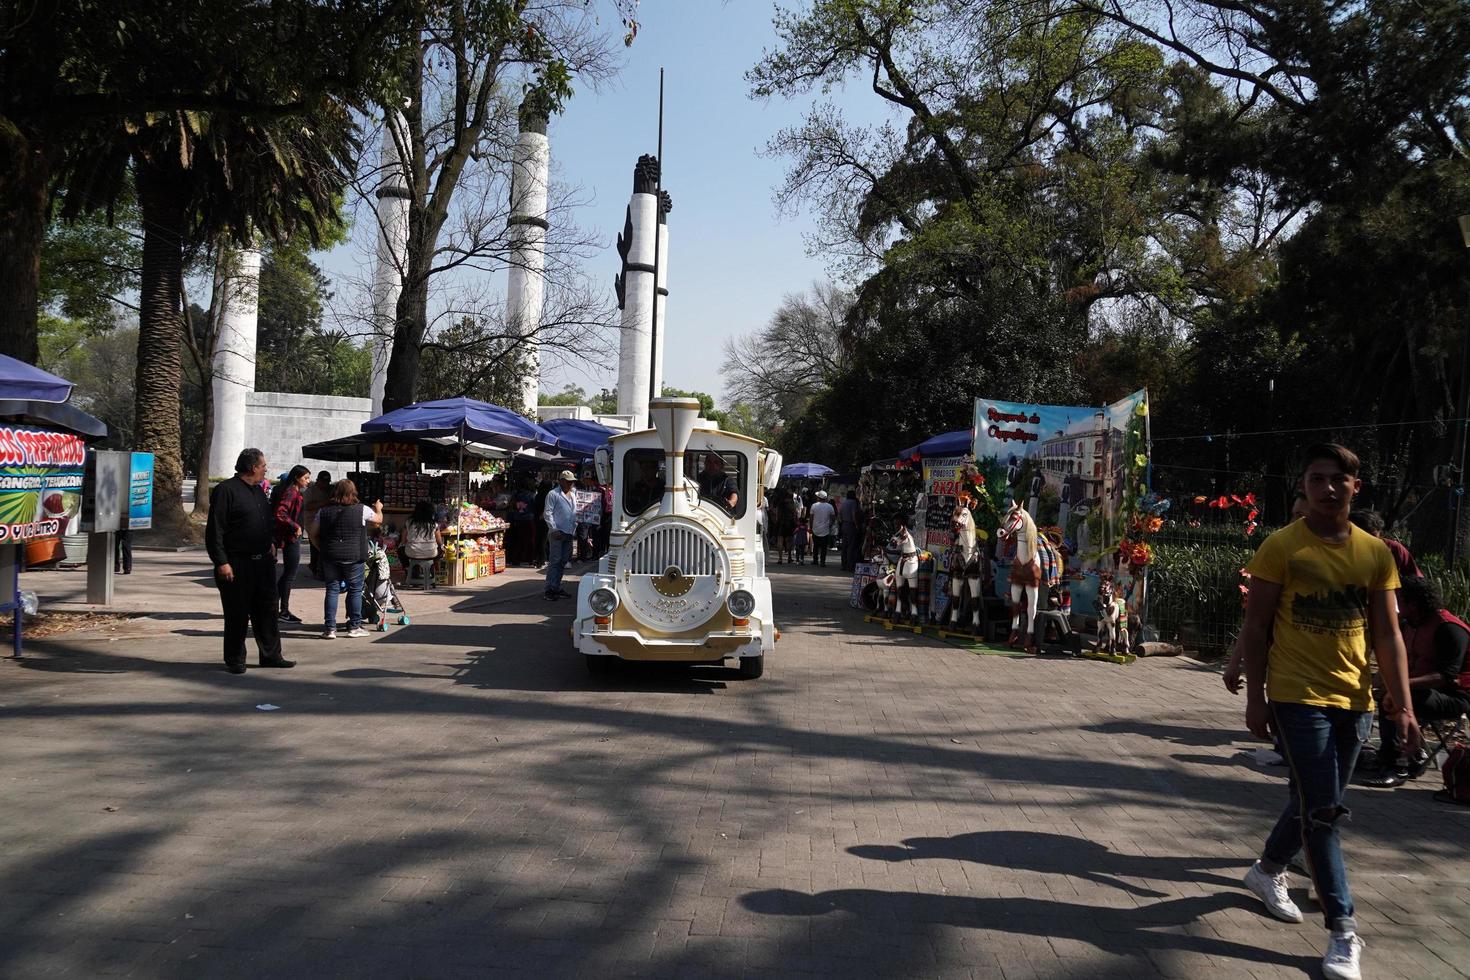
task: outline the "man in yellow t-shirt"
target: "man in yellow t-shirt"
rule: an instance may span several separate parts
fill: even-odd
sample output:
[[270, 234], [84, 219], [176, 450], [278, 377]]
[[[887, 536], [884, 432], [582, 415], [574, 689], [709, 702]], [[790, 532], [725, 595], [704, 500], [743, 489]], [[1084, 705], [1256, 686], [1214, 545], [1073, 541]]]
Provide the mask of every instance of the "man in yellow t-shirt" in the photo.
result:
[[1278, 735], [1290, 770], [1290, 800], [1244, 882], [1275, 917], [1296, 923], [1304, 918], [1287, 891], [1286, 866], [1303, 848], [1330, 935], [1323, 967], [1324, 977], [1353, 980], [1360, 977], [1360, 941], [1340, 846], [1338, 823], [1348, 812], [1341, 802], [1360, 749], [1371, 728], [1373, 703], [1367, 649], [1371, 638], [1387, 693], [1385, 716], [1411, 748], [1420, 740], [1408, 689], [1405, 651], [1398, 628], [1394, 598], [1399, 582], [1394, 559], [1383, 542], [1349, 523], [1350, 506], [1360, 487], [1358, 457], [1336, 444], [1320, 444], [1306, 451], [1301, 481], [1308, 503], [1307, 516], [1268, 536], [1247, 568], [1252, 578], [1241, 641], [1247, 677], [1247, 728], [1260, 738]]

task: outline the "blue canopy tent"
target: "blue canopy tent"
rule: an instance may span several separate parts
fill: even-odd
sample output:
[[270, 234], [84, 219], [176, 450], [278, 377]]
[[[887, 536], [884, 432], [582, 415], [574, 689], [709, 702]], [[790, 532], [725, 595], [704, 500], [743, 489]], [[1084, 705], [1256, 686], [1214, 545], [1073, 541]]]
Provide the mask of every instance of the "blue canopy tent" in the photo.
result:
[[72, 383], [25, 362], [0, 354], [0, 399], [63, 403], [67, 401], [73, 387]]
[[973, 452], [973, 429], [962, 429], [936, 435], [913, 447], [903, 450], [899, 455], [900, 459], [910, 460], [915, 458], [945, 456], [960, 456]]
[[417, 403], [389, 412], [362, 423], [361, 432], [390, 432], [410, 438], [448, 437], [510, 451], [529, 448], [555, 451], [561, 448], [556, 436], [538, 424], [511, 410], [469, 398], [453, 398]]
[[818, 479], [836, 473], [833, 469], [822, 464], [810, 463], [793, 463], [782, 466], [780, 475], [780, 479]]
[[607, 443], [610, 438], [619, 433], [615, 430], [594, 421], [570, 418], [548, 419], [541, 426], [554, 435], [563, 451], [589, 457], [593, 455], [598, 447]]

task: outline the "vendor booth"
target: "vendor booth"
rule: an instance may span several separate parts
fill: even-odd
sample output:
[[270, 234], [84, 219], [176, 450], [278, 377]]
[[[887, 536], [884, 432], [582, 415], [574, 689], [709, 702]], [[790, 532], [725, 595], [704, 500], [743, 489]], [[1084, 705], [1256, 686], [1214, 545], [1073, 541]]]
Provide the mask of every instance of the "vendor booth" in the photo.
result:
[[13, 655], [21, 654], [23, 612], [35, 612], [35, 596], [21, 592], [19, 575], [27, 547], [55, 548], [68, 523], [80, 512], [87, 441], [107, 436], [106, 424], [68, 404], [73, 384], [18, 360], [0, 354], [0, 584], [0, 612], [13, 614]]
[[436, 584], [453, 586], [487, 579], [507, 568], [507, 530], [527, 504], [510, 493], [506, 479], [513, 466], [566, 468], [569, 454], [574, 468], [582, 455], [567, 448], [601, 436], [585, 428], [596, 423], [580, 422], [559, 434], [505, 408], [465, 398], [416, 403], [364, 422], [360, 434], [302, 447], [305, 458], [358, 463], [350, 475], [363, 502], [384, 501], [383, 542], [394, 578], [402, 581], [405, 572], [395, 550], [403, 528], [419, 501], [428, 501], [445, 541], [444, 555], [436, 564]]

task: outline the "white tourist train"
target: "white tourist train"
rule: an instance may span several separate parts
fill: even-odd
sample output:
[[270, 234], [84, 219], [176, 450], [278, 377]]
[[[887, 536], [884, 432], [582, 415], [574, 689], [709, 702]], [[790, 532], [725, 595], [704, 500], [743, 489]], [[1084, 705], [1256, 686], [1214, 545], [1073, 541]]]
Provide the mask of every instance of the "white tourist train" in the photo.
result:
[[751, 437], [725, 432], [700, 417], [697, 399], [663, 397], [649, 402], [651, 429], [614, 436], [597, 454], [598, 481], [614, 486], [610, 547], [596, 571], [582, 576], [571, 637], [592, 672], [599, 672], [621, 660], [704, 664], [736, 659], [742, 677], [759, 678], [778, 637], [758, 518], [763, 492], [775, 486], [781, 467], [781, 456]]

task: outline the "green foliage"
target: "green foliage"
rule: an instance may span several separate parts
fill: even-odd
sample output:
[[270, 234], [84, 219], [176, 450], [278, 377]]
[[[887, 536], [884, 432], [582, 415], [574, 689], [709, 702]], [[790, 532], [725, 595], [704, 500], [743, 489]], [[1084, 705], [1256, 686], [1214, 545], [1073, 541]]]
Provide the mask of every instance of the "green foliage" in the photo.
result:
[[1188, 649], [1210, 656], [1222, 655], [1234, 640], [1243, 620], [1243, 595], [1238, 587], [1246, 581], [1240, 574], [1268, 532], [1261, 530], [1249, 539], [1237, 528], [1224, 527], [1190, 528], [1169, 525], [1152, 540], [1154, 559], [1148, 577], [1148, 618], [1163, 640], [1182, 643]]
[[581, 386], [567, 385], [561, 391], [552, 393], [541, 393], [538, 400], [540, 405], [555, 406], [576, 406], [587, 405], [590, 399], [586, 391]]
[[40, 366], [72, 382], [75, 386], [70, 403], [105, 422], [110, 429], [105, 448], [135, 448], [133, 399], [136, 364], [137, 328], [114, 320], [104, 329], [93, 329], [82, 322], [42, 317], [40, 335], [41, 355]]
[[483, 321], [466, 317], [434, 335], [424, 349], [419, 386], [421, 401], [465, 396], [501, 406], [520, 407], [523, 380], [529, 368], [524, 347], [513, 337], [502, 334]]

